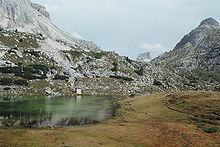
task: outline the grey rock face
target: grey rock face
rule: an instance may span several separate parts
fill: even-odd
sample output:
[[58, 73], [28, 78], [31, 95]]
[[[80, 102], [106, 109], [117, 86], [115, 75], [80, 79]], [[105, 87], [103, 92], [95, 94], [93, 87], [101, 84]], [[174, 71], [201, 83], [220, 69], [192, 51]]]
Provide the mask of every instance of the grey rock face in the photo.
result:
[[[201, 77], [207, 76], [207, 79], [209, 79], [214, 78], [210, 81], [220, 81], [218, 77], [217, 76], [220, 71], [220, 29], [219, 24], [217, 21], [212, 18], [208, 18], [208, 19], [203, 20], [198, 27], [185, 36], [183, 38], [176, 46], [173, 51], [164, 54], [158, 57], [152, 61], [152, 63], [171, 69], [178, 73], [183, 75], [190, 74], [194, 76], [195, 76], [196, 73], [198, 76], [203, 76]], [[209, 73], [209, 76], [206, 75]], [[205, 79], [200, 79], [203, 80]]]
[[68, 43], [72, 46], [76, 46], [82, 48], [80, 49], [95, 51], [100, 51], [100, 48], [96, 45], [94, 43], [79, 39], [70, 35], [59, 28], [51, 22], [49, 18], [49, 14], [43, 6], [36, 4], [30, 2], [30, 0], [0, 0], [0, 28], [9, 29], [9, 30], [13, 30], [17, 29], [22, 32], [27, 32], [37, 34], [41, 33], [50, 38], [54, 40], [60, 40]]
[[32, 3], [31, 4], [32, 8], [33, 8], [49, 19], [50, 19], [50, 15], [49, 12], [48, 13], [45, 7], [38, 4]]
[[208, 19], [203, 20], [197, 28], [192, 31], [188, 34], [184, 36], [182, 40], [178, 43], [174, 49], [175, 50], [177, 50], [183, 48], [187, 43], [191, 43], [194, 47], [196, 47], [200, 44], [205, 40], [210, 38], [216, 31], [220, 29], [219, 24], [217, 21], [212, 18], [208, 18]]
[[205, 25], [210, 27], [217, 28], [218, 30], [219, 26], [219, 21], [218, 23], [215, 19], [211, 18], [208, 18], [204, 20], [200, 23], [199, 27], [200, 25], [200, 27]]
[[152, 60], [151, 53], [150, 52], [146, 52], [146, 53], [139, 54], [136, 60], [140, 62], [150, 62]]

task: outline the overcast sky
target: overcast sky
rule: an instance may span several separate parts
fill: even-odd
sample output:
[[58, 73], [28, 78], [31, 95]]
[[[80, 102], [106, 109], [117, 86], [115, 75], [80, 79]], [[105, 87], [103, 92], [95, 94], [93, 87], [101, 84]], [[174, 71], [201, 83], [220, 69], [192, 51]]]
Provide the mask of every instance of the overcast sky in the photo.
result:
[[44, 5], [50, 13], [52, 21], [62, 29], [78, 37], [95, 42], [99, 46], [104, 50], [108, 50], [115, 51], [124, 56], [128, 56], [134, 60], [140, 52], [141, 53], [148, 51], [152, 52], [152, 56], [154, 57], [166, 51], [173, 49], [183, 36], [199, 25], [200, 21], [208, 17], [212, 17], [219, 21], [220, 19], [220, 0], [31, 0], [34, 2]]

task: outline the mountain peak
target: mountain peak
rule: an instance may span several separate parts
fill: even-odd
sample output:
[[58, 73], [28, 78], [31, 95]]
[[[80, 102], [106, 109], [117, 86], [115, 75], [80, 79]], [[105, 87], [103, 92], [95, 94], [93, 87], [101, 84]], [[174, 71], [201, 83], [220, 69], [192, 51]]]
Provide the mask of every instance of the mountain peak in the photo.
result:
[[78, 38], [73, 36], [59, 28], [50, 20], [50, 16], [45, 7], [38, 4], [33, 3], [29, 0], [0, 0], [0, 28], [2, 28], [8, 30], [14, 30], [16, 29], [21, 32], [26, 32], [35, 34], [39, 34], [40, 33], [55, 41], [59, 40], [67, 43], [74, 47], [77, 46], [77, 47], [87, 51], [101, 51], [101, 49], [95, 44], [93, 42], [82, 40]]
[[214, 19], [210, 17], [211, 18], [208, 18], [202, 21], [199, 26], [204, 26], [204, 25], [212, 27], [219, 27], [219, 22]]

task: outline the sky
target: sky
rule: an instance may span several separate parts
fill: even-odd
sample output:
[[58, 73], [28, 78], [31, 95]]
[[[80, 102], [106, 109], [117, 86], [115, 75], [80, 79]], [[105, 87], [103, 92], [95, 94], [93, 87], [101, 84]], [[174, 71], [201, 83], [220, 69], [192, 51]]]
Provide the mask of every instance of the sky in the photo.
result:
[[51, 20], [58, 26], [65, 31], [70, 33], [75, 36], [82, 39], [92, 41], [106, 51], [114, 51], [123, 56], [127, 56], [135, 60], [139, 53], [150, 51], [153, 57], [153, 58], [167, 51], [172, 50], [182, 37], [198, 26], [201, 21], [208, 17], [212, 17], [218, 21], [220, 20], [220, 0], [33, 0], [31, 1], [45, 6], [51, 15]]

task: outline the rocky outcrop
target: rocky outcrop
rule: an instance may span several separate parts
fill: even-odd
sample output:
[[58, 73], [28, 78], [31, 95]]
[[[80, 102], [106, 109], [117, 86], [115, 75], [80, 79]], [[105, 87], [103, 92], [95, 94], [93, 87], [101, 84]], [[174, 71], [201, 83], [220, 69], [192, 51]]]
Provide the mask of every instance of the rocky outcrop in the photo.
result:
[[183, 38], [176, 46], [173, 50], [158, 57], [151, 62], [151, 63], [170, 69], [174, 71], [180, 75], [187, 77], [189, 77], [194, 80], [197, 79], [204, 81], [214, 82], [218, 85], [220, 81], [220, 64], [219, 66], [220, 60], [220, 28], [218, 22], [212, 18], [209, 18], [202, 21], [198, 27], [185, 36]]
[[184, 36], [182, 40], [178, 43], [174, 49], [175, 50], [179, 50], [177, 49], [185, 48], [183, 47], [190, 43], [193, 47], [205, 47], [206, 44], [202, 44], [204, 45], [202, 46], [201, 45], [205, 40], [210, 39], [211, 36], [215, 35], [216, 31], [220, 29], [219, 24], [215, 19], [211, 18], [206, 18], [208, 19], [203, 20], [197, 28], [192, 31], [188, 34]]
[[143, 53], [139, 54], [136, 60], [140, 62], [150, 62], [152, 60], [151, 53], [149, 52], [145, 52], [147, 53]]
[[49, 14], [44, 7], [37, 4], [31, 3], [30, 0], [0, 0], [0, 28], [8, 29], [13, 30], [17, 29], [19, 31], [32, 33], [37, 34], [43, 34], [53, 40], [60, 40], [69, 44], [74, 47], [79, 48], [90, 51], [100, 51], [100, 48], [92, 42], [87, 41], [78, 39], [65, 32], [52, 23], [49, 18]]
[[49, 19], [50, 19], [50, 15], [48, 11], [47, 11], [45, 7], [35, 3], [30, 2], [32, 3], [30, 3], [32, 7], [33, 8], [44, 16], [48, 18]]

